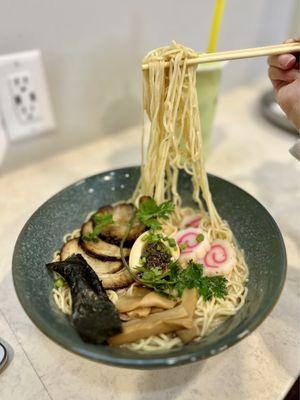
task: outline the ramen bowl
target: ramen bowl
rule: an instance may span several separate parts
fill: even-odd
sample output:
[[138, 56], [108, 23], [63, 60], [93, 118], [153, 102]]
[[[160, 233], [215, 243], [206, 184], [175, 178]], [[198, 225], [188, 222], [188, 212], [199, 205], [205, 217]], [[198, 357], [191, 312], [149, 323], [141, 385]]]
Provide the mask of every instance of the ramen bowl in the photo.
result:
[[[15, 247], [13, 259], [13, 279], [18, 298], [27, 314], [35, 325], [51, 339], [66, 349], [91, 360], [121, 367], [145, 369], [169, 367], [188, 363], [208, 358], [221, 352], [238, 342], [255, 330], [269, 314], [279, 298], [284, 283], [286, 271], [286, 252], [281, 234], [271, 215], [258, 201], [241, 189], [225, 180], [209, 174], [209, 182], [214, 202], [221, 216], [228, 221], [240, 246], [244, 250], [250, 273], [247, 285], [248, 293], [245, 304], [241, 309], [210, 334], [197, 343], [193, 342], [182, 347], [165, 352], [148, 354], [134, 352], [129, 349], [89, 344], [82, 341], [67, 317], [56, 308], [52, 296], [53, 279], [44, 265], [51, 260], [54, 252], [61, 248], [64, 235], [79, 227], [90, 212], [102, 205], [130, 198], [139, 177], [139, 167], [131, 167], [106, 172], [81, 180], [64, 189], [44, 203], [32, 216], [21, 231]], [[179, 179], [179, 186], [185, 205], [192, 205], [192, 189], [190, 178], [182, 172]]]

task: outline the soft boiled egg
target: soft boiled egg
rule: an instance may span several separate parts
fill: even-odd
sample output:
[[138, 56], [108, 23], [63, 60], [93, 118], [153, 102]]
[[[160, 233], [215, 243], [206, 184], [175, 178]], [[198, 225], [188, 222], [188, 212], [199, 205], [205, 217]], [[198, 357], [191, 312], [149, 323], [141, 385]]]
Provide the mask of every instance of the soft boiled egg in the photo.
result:
[[[148, 230], [141, 235], [140, 235], [134, 243], [131, 250], [129, 258], [129, 266], [132, 271], [133, 271], [141, 267], [141, 263], [140, 260], [143, 253], [146, 245], [147, 245], [147, 241], [146, 239], [149, 234]], [[177, 243], [176, 243], [174, 247], [170, 246], [167, 240], [163, 241], [164, 245], [170, 250], [171, 256], [171, 261], [175, 261], [179, 258], [180, 252], [180, 250]]]

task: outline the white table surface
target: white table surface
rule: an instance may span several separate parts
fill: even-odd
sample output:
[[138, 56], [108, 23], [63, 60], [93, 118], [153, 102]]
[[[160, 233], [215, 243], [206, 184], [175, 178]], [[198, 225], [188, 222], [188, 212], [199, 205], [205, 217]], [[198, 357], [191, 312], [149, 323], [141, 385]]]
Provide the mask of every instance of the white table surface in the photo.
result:
[[299, 256], [298, 252], [300, 219], [299, 164], [287, 151], [296, 138], [270, 125], [262, 118], [257, 110], [258, 99], [264, 86], [258, 84], [233, 90], [222, 97], [217, 114], [213, 149], [207, 162], [208, 170], [237, 184], [249, 192], [262, 202], [275, 218], [284, 236], [288, 257], [288, 272], [285, 287], [278, 303], [270, 315], [257, 330], [238, 344], [213, 358], [194, 364], [166, 370], [146, 371], [120, 369], [95, 363], [70, 353], [49, 340], [31, 322], [19, 304], [12, 284], [11, 263], [15, 241], [24, 223], [38, 206], [63, 187], [81, 178], [108, 169], [139, 163], [140, 128], [135, 128], [109, 136], [99, 137], [98, 141], [7, 174], [0, 177], [0, 340], [9, 346], [10, 364], [0, 375], [0, 399], [16, 400], [115, 399], [171, 399], [274, 400], [283, 398], [299, 373]]

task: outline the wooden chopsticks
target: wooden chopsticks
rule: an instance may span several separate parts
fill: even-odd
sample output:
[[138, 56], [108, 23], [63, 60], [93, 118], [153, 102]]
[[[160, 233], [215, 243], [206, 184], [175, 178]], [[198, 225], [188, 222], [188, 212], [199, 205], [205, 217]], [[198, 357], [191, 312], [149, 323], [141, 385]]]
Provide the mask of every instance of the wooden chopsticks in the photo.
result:
[[[288, 53], [293, 53], [300, 52], [300, 43], [296, 42], [291, 43], [287, 43], [283, 44], [252, 48], [219, 52], [211, 53], [199, 53], [199, 57], [187, 60], [187, 65], [192, 65], [210, 62], [215, 62], [231, 60], [247, 58], [266, 56], [273, 55], [278, 55]], [[146, 70], [149, 68], [149, 64], [142, 64], [142, 70]], [[165, 67], [169, 67], [169, 62], [165, 62]]]

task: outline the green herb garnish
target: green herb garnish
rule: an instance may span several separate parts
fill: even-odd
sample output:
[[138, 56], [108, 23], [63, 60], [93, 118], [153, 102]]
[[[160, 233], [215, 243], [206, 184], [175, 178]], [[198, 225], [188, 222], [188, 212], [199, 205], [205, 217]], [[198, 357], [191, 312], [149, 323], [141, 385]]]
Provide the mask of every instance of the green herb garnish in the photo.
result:
[[109, 225], [114, 223], [113, 219], [112, 214], [107, 213], [103, 214], [99, 214], [95, 213], [91, 218], [94, 223], [94, 227], [92, 232], [87, 234], [83, 236], [83, 240], [88, 241], [98, 242], [99, 241], [98, 237], [102, 230]]
[[201, 234], [198, 234], [196, 238], [196, 241], [199, 243], [203, 241], [204, 240], [204, 236], [201, 232]]
[[168, 243], [170, 247], [174, 248], [175, 246], [176, 248], [176, 242], [174, 238], [167, 238], [163, 240], [167, 240]]
[[154, 244], [159, 242], [163, 240], [164, 238], [162, 234], [152, 228], [148, 232], [143, 238], [142, 240], [150, 244]]
[[141, 239], [144, 241], [150, 244], [154, 244], [162, 241], [167, 242], [170, 247], [176, 247], [176, 243], [175, 239], [164, 235], [158, 231], [153, 229], [150, 229], [147, 234]]
[[181, 297], [185, 288], [190, 288], [188, 289], [196, 288], [199, 294], [206, 301], [210, 300], [214, 297], [224, 298], [227, 294], [227, 279], [222, 276], [203, 276], [203, 265], [190, 261], [185, 269], [181, 268], [177, 262], [170, 263], [167, 271], [163, 271], [162, 269], [158, 268], [145, 269], [147, 268], [141, 267], [139, 280], [147, 286], [152, 288], [159, 293], [174, 297]]
[[144, 266], [145, 266], [147, 261], [146, 256], [142, 256], [140, 259], [140, 264]]
[[63, 278], [59, 278], [55, 280], [54, 283], [55, 288], [57, 288], [57, 289], [64, 286], [65, 284], [65, 282]]
[[167, 220], [170, 216], [170, 214], [174, 211], [175, 205], [170, 201], [163, 202], [158, 206], [155, 200], [151, 198], [151, 199], [145, 201], [141, 203], [137, 212], [138, 219], [146, 226], [154, 230], [161, 229], [161, 224], [157, 219], [162, 219]]
[[181, 250], [184, 250], [188, 248], [188, 243], [184, 242], [180, 244], [179, 247]]

